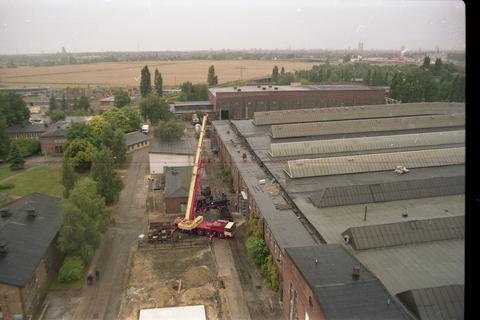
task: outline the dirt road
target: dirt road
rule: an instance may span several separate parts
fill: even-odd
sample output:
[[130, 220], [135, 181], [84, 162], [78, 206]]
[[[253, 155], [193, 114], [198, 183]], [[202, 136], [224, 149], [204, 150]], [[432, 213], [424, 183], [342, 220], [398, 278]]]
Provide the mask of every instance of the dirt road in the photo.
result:
[[[146, 221], [145, 216], [145, 206], [147, 190], [145, 179], [148, 172], [148, 152], [146, 148], [136, 152], [127, 171], [119, 172], [120, 175], [125, 175], [124, 179], [125, 187], [122, 191], [118, 202], [113, 209], [113, 215], [115, 222], [106, 233], [101, 246], [97, 252], [89, 270], [100, 270], [100, 280], [92, 285], [83, 287], [80, 292], [73, 296], [67, 292], [51, 292], [47, 298], [50, 304], [58, 307], [48, 309], [45, 319], [60, 319], [58, 318], [83, 320], [90, 319], [116, 319], [119, 311], [121, 296], [125, 280], [125, 273], [131, 248], [136, 244], [136, 237], [145, 230]], [[56, 301], [62, 297], [66, 300], [63, 304]], [[63, 306], [63, 310], [57, 309]]]

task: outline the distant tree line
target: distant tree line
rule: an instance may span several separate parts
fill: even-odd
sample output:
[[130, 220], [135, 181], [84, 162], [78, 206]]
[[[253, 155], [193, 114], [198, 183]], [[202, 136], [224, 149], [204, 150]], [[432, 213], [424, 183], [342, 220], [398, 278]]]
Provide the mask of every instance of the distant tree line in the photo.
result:
[[297, 70], [293, 72], [285, 72], [282, 66], [282, 72], [278, 72], [278, 66], [274, 67], [272, 71], [272, 81], [277, 84], [284, 85], [294, 82], [311, 83], [356, 83], [360, 81], [365, 85], [382, 86], [390, 86], [390, 98], [405, 102], [438, 101], [452, 101], [461, 102], [465, 101], [465, 77], [462, 68], [450, 63], [445, 65], [439, 57], [432, 65], [430, 59], [427, 55], [421, 65], [373, 66], [361, 63], [334, 65], [327, 64], [315, 65], [309, 70]]

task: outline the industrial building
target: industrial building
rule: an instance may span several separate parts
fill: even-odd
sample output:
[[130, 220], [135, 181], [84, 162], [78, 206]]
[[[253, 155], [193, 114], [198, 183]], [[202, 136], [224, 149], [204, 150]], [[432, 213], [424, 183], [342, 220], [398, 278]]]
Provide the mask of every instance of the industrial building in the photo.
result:
[[173, 167], [192, 166], [194, 159], [195, 149], [191, 140], [187, 139], [173, 140], [169, 140], [151, 139], [149, 153], [149, 166], [151, 175], [164, 175], [164, 167]]
[[303, 85], [300, 83], [293, 83], [290, 85], [264, 85], [215, 88], [210, 88], [208, 93], [210, 103], [213, 104], [213, 111], [218, 119], [252, 119], [254, 112], [293, 109], [327, 107], [385, 104], [386, 87], [378, 87], [359, 85]]
[[[462, 319], [464, 302], [465, 128], [465, 105], [461, 103], [413, 103], [407, 104], [357, 106], [256, 112], [252, 120], [214, 121], [213, 126], [220, 159], [230, 167], [240, 209], [243, 214], [255, 215], [263, 221], [264, 238], [280, 272], [280, 287], [285, 319], [333, 319], [345, 317], [339, 310], [348, 310], [348, 317], [359, 319], [392, 319], [403, 318], [430, 319]], [[394, 309], [390, 315], [379, 316], [386, 308]], [[312, 268], [322, 269], [321, 275], [312, 274]], [[356, 281], [341, 280], [353, 276], [357, 277]], [[360, 304], [366, 308], [355, 308]]]

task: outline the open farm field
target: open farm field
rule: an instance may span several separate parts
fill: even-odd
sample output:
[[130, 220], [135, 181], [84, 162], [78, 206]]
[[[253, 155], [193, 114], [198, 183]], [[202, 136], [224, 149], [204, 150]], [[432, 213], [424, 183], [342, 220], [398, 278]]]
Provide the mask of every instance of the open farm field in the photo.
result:
[[213, 64], [220, 83], [263, 76], [271, 74], [273, 66], [277, 65], [279, 69], [283, 66], [287, 72], [302, 69], [310, 69], [314, 62], [309, 62], [282, 60], [186, 60], [182, 61], [153, 61], [131, 62], [119, 62], [87, 64], [41, 67], [24, 67], [0, 69], [0, 86], [38, 86], [59, 87], [94, 86], [99, 85], [119, 87], [135, 87], [139, 85], [141, 67], [147, 64], [152, 75], [152, 82], [155, 67], [162, 73], [164, 86], [175, 86], [187, 81], [195, 83], [206, 83], [209, 66]]

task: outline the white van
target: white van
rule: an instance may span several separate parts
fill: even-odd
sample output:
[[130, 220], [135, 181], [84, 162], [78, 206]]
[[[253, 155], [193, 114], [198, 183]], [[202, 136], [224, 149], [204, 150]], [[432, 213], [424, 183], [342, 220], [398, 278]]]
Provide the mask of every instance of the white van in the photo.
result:
[[141, 132], [147, 134], [149, 133], [149, 125], [147, 124], [143, 125], [142, 124]]

